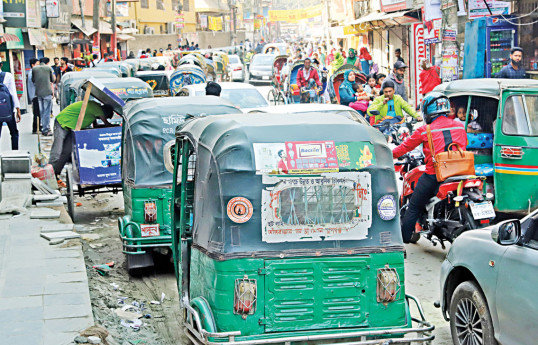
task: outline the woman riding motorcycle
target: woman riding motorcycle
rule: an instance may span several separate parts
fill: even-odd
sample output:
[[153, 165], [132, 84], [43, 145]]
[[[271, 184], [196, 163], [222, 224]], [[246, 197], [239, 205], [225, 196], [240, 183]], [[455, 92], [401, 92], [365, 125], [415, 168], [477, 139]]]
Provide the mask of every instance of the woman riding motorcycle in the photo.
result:
[[450, 103], [448, 98], [443, 94], [439, 92], [431, 92], [422, 100], [422, 107], [426, 124], [416, 129], [414, 133], [401, 144], [393, 149], [393, 157], [397, 158], [410, 151], [422, 144], [425, 158], [426, 171], [419, 179], [409, 202], [409, 205], [402, 222], [402, 234], [404, 243], [409, 243], [412, 235], [415, 230], [415, 225], [430, 198], [435, 195], [441, 183], [437, 182], [432, 156], [428, 143], [427, 126], [429, 123], [431, 130], [435, 154], [446, 151], [451, 143], [457, 143], [464, 151], [467, 144], [467, 137], [465, 129], [461, 124], [447, 117], [450, 111]]

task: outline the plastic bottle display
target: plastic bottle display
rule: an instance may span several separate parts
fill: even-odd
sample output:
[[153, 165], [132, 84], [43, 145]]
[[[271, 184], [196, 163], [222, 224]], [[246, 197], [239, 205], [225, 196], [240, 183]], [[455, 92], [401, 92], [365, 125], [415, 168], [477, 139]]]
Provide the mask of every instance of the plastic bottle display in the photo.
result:
[[492, 30], [490, 33], [490, 52], [491, 74], [493, 76], [501, 70], [509, 61], [510, 50], [512, 49], [513, 45], [513, 34], [512, 30]]

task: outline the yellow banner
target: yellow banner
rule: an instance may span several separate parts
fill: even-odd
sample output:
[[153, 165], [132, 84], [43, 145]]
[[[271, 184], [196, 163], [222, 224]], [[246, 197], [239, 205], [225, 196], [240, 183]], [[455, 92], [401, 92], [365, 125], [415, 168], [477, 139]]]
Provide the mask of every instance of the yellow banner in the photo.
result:
[[286, 22], [295, 23], [301, 20], [322, 16], [322, 5], [317, 5], [311, 7], [294, 10], [269, 10], [269, 21], [271, 22], [282, 21]]
[[208, 29], [214, 31], [221, 31], [223, 22], [222, 17], [215, 17], [209, 16], [208, 19]]

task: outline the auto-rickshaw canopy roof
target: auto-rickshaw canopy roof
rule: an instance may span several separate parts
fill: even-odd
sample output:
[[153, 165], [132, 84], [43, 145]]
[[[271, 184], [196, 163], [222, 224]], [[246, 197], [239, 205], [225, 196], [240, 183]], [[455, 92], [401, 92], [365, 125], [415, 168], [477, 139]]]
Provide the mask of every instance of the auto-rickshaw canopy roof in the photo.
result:
[[458, 80], [447, 83], [440, 84], [433, 91], [443, 92], [448, 97], [471, 95], [499, 98], [502, 89], [515, 89], [538, 88], [538, 80], [526, 79], [504, 79], [483, 78], [479, 79], [468, 79]]
[[[323, 254], [366, 253], [395, 250], [402, 251], [402, 243], [397, 206], [398, 193], [394, 171], [392, 154], [383, 135], [376, 129], [350, 120], [340, 115], [308, 113], [300, 114], [251, 114], [214, 116], [198, 118], [188, 122], [176, 131], [177, 138], [187, 138], [193, 144], [196, 158], [193, 234], [194, 245], [208, 252], [210, 256], [219, 259], [230, 259], [240, 257], [253, 257], [257, 255], [277, 257], [282, 254], [310, 256], [319, 250]], [[361, 174], [368, 176], [372, 204], [371, 224], [365, 237], [339, 240], [328, 237], [320, 240], [271, 242], [262, 240], [263, 208], [265, 188], [275, 183], [276, 175], [265, 175], [257, 170], [260, 149], [254, 148], [269, 145], [287, 145], [291, 143], [332, 142], [340, 145], [362, 147], [369, 146], [375, 162], [362, 168], [340, 168], [336, 174], [341, 177]], [[247, 199], [253, 206], [251, 219], [240, 224], [232, 222], [228, 203], [237, 198]], [[395, 218], [383, 221], [376, 211], [376, 206], [382, 197], [393, 197]], [[308, 178], [320, 178], [321, 173]], [[285, 174], [288, 179], [295, 176]], [[232, 238], [238, 239], [234, 244]]]
[[122, 160], [124, 177], [134, 182], [135, 185], [142, 186], [168, 185], [172, 183], [172, 175], [165, 167], [163, 153], [164, 146], [168, 141], [173, 141], [176, 127], [184, 123], [188, 115], [197, 116], [223, 114], [236, 114], [242, 112], [231, 103], [222, 98], [213, 96], [199, 96], [197, 97], [172, 97], [150, 98], [132, 101], [127, 104], [124, 109], [124, 132], [123, 141], [124, 153]]
[[143, 98], [153, 97], [153, 92], [151, 86], [145, 82], [137, 78], [131, 77], [125, 78], [107, 78], [99, 79], [99, 82], [119, 97], [124, 100], [130, 100], [134, 99]]

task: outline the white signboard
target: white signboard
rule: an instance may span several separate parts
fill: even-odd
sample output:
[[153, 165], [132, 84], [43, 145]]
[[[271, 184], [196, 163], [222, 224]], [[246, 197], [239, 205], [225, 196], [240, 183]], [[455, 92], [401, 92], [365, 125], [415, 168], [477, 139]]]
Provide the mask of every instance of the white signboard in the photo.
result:
[[50, 18], [57, 18], [59, 17], [60, 7], [59, 0], [46, 0], [46, 9], [47, 17]]
[[262, 192], [262, 240], [269, 243], [330, 240], [360, 240], [366, 238], [372, 222], [372, 207], [371, 176], [369, 172], [342, 172], [338, 173], [323, 173], [317, 176], [300, 177], [267, 175], [263, 175], [263, 184], [268, 185]]

